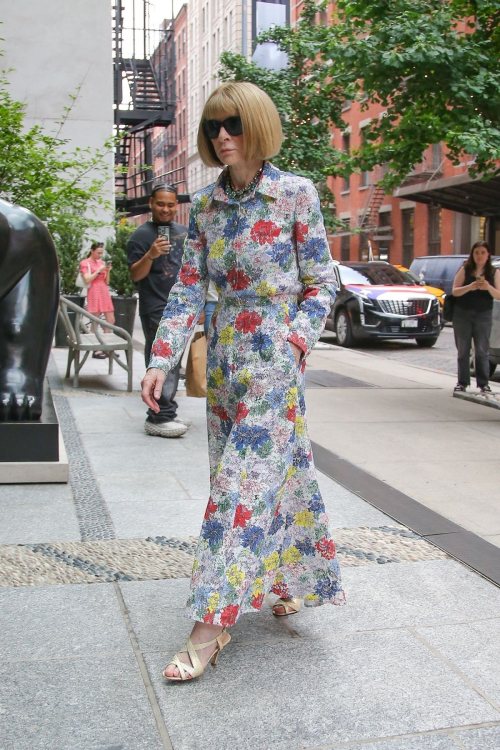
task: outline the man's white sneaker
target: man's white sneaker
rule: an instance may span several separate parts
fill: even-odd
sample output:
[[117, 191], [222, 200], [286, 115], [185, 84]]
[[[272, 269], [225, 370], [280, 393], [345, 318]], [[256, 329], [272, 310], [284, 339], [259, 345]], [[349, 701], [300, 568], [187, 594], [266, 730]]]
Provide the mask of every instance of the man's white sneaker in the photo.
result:
[[183, 418], [182, 419], [177, 417], [173, 419], [173, 421], [179, 424], [182, 424], [189, 428], [192, 424], [192, 420], [187, 419]]
[[146, 420], [144, 425], [146, 433], [150, 435], [168, 438], [174, 438], [182, 436], [188, 430], [188, 426], [181, 422], [174, 420], [167, 422], [155, 424]]

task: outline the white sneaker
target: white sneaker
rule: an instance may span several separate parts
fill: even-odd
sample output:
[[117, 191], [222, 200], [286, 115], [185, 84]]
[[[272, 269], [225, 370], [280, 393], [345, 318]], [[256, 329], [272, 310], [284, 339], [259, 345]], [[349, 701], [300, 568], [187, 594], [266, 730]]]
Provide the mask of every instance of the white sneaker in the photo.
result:
[[182, 424], [189, 428], [192, 424], [192, 420], [187, 419], [183, 418], [182, 419], [177, 417], [173, 419], [173, 421], [179, 424]]
[[145, 432], [150, 435], [168, 438], [174, 438], [182, 436], [188, 429], [187, 425], [179, 421], [175, 420], [167, 422], [155, 424], [146, 420], [144, 424]]

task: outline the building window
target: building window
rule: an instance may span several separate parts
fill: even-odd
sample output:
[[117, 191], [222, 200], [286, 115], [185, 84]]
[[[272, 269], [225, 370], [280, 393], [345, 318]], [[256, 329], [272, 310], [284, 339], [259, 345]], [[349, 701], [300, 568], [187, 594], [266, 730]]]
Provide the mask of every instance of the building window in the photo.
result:
[[428, 255], [437, 255], [441, 253], [441, 209], [438, 207], [429, 207], [428, 212]]
[[402, 211], [403, 248], [403, 253], [402, 262], [403, 266], [409, 268], [414, 258], [414, 209], [406, 209]]
[[432, 159], [431, 164], [433, 169], [436, 170], [440, 168], [442, 160], [442, 146], [441, 142], [432, 145]]
[[[342, 136], [342, 149], [344, 153], [349, 154], [350, 152], [350, 134], [345, 132]], [[342, 188], [342, 192], [349, 192], [350, 188], [350, 179], [348, 175], [343, 178]]]
[[[350, 261], [350, 246], [351, 234], [344, 234], [341, 238], [341, 261], [346, 262]], [[350, 219], [344, 220], [345, 228], [343, 231], [350, 231]]]
[[[370, 184], [370, 171], [365, 170], [361, 172], [361, 187], [364, 188], [368, 187]], [[362, 146], [365, 141], [365, 133], [362, 128], [360, 131], [360, 145]]]
[[359, 260], [365, 262], [369, 260], [369, 241], [368, 234], [362, 231], [359, 236], [360, 237], [359, 242]]

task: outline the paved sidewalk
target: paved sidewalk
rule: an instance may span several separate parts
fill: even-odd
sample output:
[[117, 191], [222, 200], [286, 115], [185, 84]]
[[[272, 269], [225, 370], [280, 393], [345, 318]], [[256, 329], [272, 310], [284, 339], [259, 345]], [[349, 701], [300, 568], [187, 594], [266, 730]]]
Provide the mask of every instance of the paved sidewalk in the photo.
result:
[[[123, 374], [104, 375], [106, 364], [95, 360], [82, 370], [81, 387], [75, 391], [57, 377], [64, 374], [65, 352], [54, 350], [51, 382], [71, 466], [71, 485], [2, 486], [0, 492], [0, 749], [5, 750], [213, 750], [289, 750], [349, 747], [357, 750], [496, 749], [500, 747], [500, 589], [322, 473], [319, 477], [338, 550], [348, 598], [347, 607], [307, 609], [290, 618], [273, 618], [268, 600], [262, 612], [242, 617], [216, 667], [191, 684], [164, 684], [160, 673], [191, 628], [183, 614], [194, 547], [208, 496], [208, 465], [203, 401], [179, 395], [179, 415], [194, 422], [181, 440], [152, 439], [143, 432], [144, 409], [137, 392], [126, 394]], [[327, 349], [313, 352], [310, 369], [366, 382], [363, 389], [344, 380], [334, 387], [318, 386], [311, 376], [308, 397], [312, 434], [315, 441], [372, 471], [363, 433], [382, 452], [405, 448], [403, 432], [394, 434], [386, 450], [383, 439], [401, 420], [397, 399], [406, 410], [416, 391], [425, 399], [421, 436], [434, 434], [428, 414], [440, 404], [436, 385], [425, 381], [433, 375], [412, 367], [387, 373], [379, 360], [364, 354], [365, 378], [350, 353]], [[477, 436], [484, 441], [498, 427], [495, 410], [488, 410]], [[135, 389], [143, 373], [142, 356], [135, 354]], [[454, 409], [482, 408], [450, 399]], [[382, 472], [390, 488], [394, 483], [385, 466]], [[364, 421], [357, 431], [358, 453], [354, 427], [362, 414]], [[403, 474], [408, 482], [409, 460], [403, 461]]]
[[[453, 375], [420, 367], [415, 367], [339, 347], [329, 347], [312, 352], [308, 364], [310, 371], [325, 372], [332, 378], [351, 378], [337, 387], [310, 389], [307, 405], [311, 436], [314, 441], [471, 532], [500, 548], [500, 462], [500, 412], [481, 404], [453, 398], [453, 390], [456, 380]], [[498, 385], [492, 384], [493, 390], [498, 394]]]

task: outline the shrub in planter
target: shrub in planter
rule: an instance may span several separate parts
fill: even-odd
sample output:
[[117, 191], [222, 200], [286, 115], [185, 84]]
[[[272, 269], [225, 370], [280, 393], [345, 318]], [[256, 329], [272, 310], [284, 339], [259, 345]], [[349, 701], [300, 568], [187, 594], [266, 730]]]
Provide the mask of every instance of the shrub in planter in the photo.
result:
[[113, 298], [116, 325], [122, 327], [132, 335], [133, 331], [137, 301], [135, 285], [131, 278], [128, 265], [126, 248], [129, 237], [136, 228], [136, 225], [130, 223], [123, 217], [118, 214], [115, 226], [115, 237], [107, 240], [105, 245], [106, 259], [112, 261], [112, 267], [110, 275], [110, 287], [117, 293]]
[[[61, 212], [59, 217], [52, 224], [52, 235], [56, 248], [59, 265], [61, 293], [77, 304], [83, 305], [84, 297], [80, 295], [81, 290], [75, 284], [76, 278], [79, 272], [79, 264], [84, 254], [84, 246], [85, 232], [87, 228], [85, 219], [76, 211]], [[66, 329], [58, 317], [55, 334], [55, 344], [58, 348], [67, 346], [66, 335]], [[74, 325], [75, 319], [75, 312], [68, 312], [70, 319]]]

